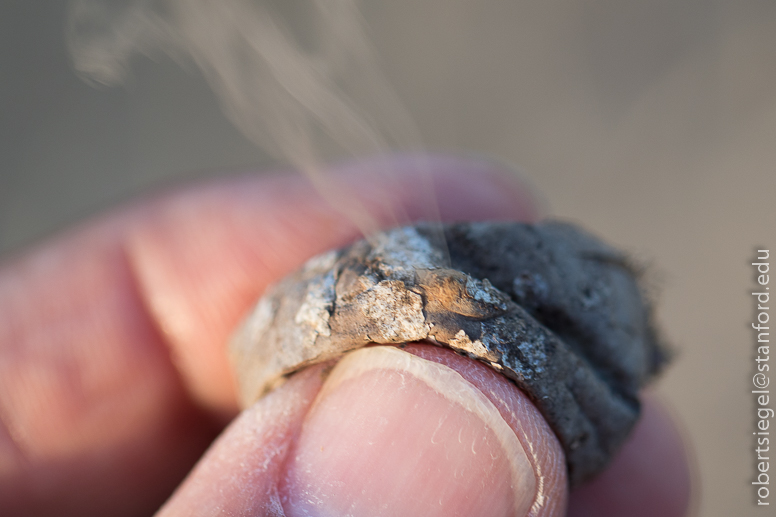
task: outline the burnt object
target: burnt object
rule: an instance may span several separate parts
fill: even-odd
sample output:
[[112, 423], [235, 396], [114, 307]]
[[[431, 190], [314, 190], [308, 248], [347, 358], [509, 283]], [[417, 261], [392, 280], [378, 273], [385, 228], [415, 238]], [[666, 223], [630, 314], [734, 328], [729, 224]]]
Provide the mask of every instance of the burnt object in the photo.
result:
[[660, 368], [667, 358], [651, 323], [651, 308], [638, 282], [639, 276], [624, 255], [571, 225], [552, 221], [539, 224], [495, 223], [469, 223], [445, 225], [419, 225], [395, 229], [312, 259], [300, 270], [267, 291], [232, 340], [231, 353], [243, 405], [248, 406], [291, 373], [307, 365], [335, 358], [350, 350], [372, 343], [393, 344], [425, 340], [483, 361], [509, 378], [529, 395], [555, 431], [565, 451], [572, 486], [600, 472], [623, 443], [641, 412], [636, 393]]

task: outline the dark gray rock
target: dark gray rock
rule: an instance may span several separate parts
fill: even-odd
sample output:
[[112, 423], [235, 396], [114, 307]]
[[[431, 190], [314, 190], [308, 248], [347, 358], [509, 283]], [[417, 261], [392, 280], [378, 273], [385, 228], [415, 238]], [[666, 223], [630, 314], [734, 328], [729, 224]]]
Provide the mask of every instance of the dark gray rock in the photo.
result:
[[232, 341], [231, 351], [243, 404], [248, 406], [291, 373], [307, 365], [331, 359], [369, 343], [399, 343], [424, 340], [459, 351], [488, 364], [512, 380], [529, 395], [555, 431], [565, 451], [572, 485], [601, 472], [626, 438], [639, 416], [638, 390], [656, 374], [667, 358], [651, 323], [651, 308], [639, 285], [639, 276], [624, 255], [569, 224], [550, 222], [535, 225], [511, 223], [469, 223], [440, 226], [420, 225], [396, 229], [312, 259], [303, 269], [276, 285], [261, 299]]

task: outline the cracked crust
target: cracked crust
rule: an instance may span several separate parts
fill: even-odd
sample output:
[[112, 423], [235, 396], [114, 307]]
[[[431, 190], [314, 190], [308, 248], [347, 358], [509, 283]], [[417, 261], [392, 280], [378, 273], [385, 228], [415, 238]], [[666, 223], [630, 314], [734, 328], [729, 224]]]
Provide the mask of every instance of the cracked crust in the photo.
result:
[[337, 252], [330, 252], [312, 259], [299, 271], [268, 291], [245, 321], [231, 342], [231, 354], [243, 405], [249, 405], [301, 367], [338, 357], [350, 350], [372, 343], [393, 344], [424, 340], [459, 351], [494, 367], [528, 393], [555, 431], [565, 451], [572, 485], [601, 471], [621, 445], [639, 416], [638, 390], [659, 370], [666, 357], [651, 323], [651, 310], [624, 255], [570, 225], [551, 222], [534, 225], [511, 223], [468, 223], [443, 226], [444, 243], [435, 227], [424, 225], [395, 229]]

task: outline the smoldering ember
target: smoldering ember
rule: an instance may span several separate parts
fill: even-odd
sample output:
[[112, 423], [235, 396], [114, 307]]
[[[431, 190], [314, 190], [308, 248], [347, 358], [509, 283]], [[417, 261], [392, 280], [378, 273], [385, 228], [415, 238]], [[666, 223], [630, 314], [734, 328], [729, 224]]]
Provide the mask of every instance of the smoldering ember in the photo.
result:
[[752, 379], [754, 389], [752, 393], [755, 397], [756, 423], [755, 434], [755, 479], [752, 483], [756, 491], [757, 506], [769, 505], [770, 486], [770, 422], [774, 415], [774, 411], [770, 406], [769, 342], [770, 327], [769, 320], [769, 302], [770, 296], [769, 285], [769, 250], [757, 250], [757, 261], [751, 264], [756, 270], [757, 292], [751, 292], [756, 301], [755, 320], [752, 324], [755, 334], [755, 373]]
[[534, 225], [511, 223], [422, 224], [396, 229], [312, 259], [302, 269], [267, 291], [233, 339], [230, 352], [244, 406], [252, 403], [288, 375], [304, 366], [338, 357], [348, 351], [371, 343], [388, 344], [423, 341], [450, 348], [484, 362], [516, 382], [532, 399], [553, 428], [564, 449], [572, 485], [600, 473], [625, 440], [641, 413], [636, 393], [660, 370], [668, 358], [652, 323], [652, 308], [639, 283], [639, 274], [623, 254], [569, 224], [548, 222]]

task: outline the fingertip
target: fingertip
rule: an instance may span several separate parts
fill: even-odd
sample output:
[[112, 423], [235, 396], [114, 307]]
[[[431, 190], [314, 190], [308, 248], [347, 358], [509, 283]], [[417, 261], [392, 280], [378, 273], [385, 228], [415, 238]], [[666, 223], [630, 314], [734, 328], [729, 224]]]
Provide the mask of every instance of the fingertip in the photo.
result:
[[565, 513], [566, 493], [565, 464], [560, 446], [538, 411], [516, 387], [490, 368], [444, 349], [428, 345], [408, 345], [405, 352], [392, 347], [373, 346], [350, 353], [329, 372], [324, 364], [302, 371], [241, 415], [223, 434], [161, 511], [161, 516], [226, 514], [307, 516], [326, 515], [377, 516], [384, 517], [414, 515], [455, 517], [527, 515], [533, 517], [559, 517]]
[[520, 515], [560, 516], [565, 508], [565, 465], [559, 445], [539, 414], [518, 390], [499, 375], [480, 364], [433, 346], [409, 345], [410, 354], [391, 347], [370, 347], [351, 353], [334, 368], [306, 419], [293, 453], [289, 458], [281, 490], [287, 515], [379, 515], [384, 517], [409, 515], [482, 516]]
[[479, 361], [472, 360], [445, 348], [420, 344], [406, 345], [405, 350], [424, 358], [450, 367], [475, 386], [496, 406], [502, 417], [514, 431], [528, 453], [537, 481], [537, 488], [529, 517], [558, 517], [566, 514], [568, 491], [567, 464], [561, 444], [545, 419], [526, 394], [521, 391], [516, 385], [501, 374]]

